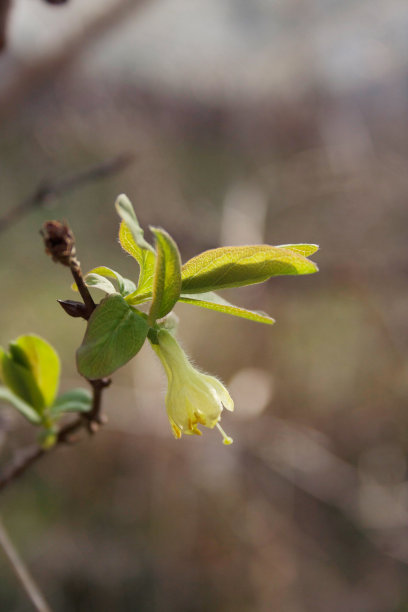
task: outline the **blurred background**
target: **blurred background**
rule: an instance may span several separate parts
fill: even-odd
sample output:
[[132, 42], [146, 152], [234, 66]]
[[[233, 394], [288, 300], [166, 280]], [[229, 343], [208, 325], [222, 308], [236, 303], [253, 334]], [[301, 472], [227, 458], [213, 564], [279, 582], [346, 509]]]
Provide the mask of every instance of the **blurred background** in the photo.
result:
[[[84, 332], [84, 322], [67, 317], [55, 300], [73, 297], [69, 272], [46, 257], [38, 230], [46, 219], [67, 219], [74, 230], [83, 270], [104, 264], [135, 280], [137, 265], [119, 247], [114, 200], [121, 191], [131, 198], [142, 225], [163, 225], [177, 241], [184, 261], [202, 250], [225, 244], [312, 242], [320, 244], [318, 275], [272, 279], [266, 284], [222, 294], [236, 303], [270, 313], [278, 322], [270, 327], [179, 304], [179, 338], [196, 363], [228, 384], [236, 403], [236, 413], [224, 415], [222, 424], [235, 441], [225, 448], [217, 432], [206, 430], [203, 436], [174, 441], [164, 408], [166, 380], [148, 345], [117, 375], [104, 400], [109, 423], [97, 436], [51, 454], [1, 495], [0, 510], [4, 523], [54, 611], [222, 612], [406, 612], [408, 608], [408, 298], [407, 285], [408, 169], [408, 4], [403, 0], [144, 0], [72, 0], [58, 7], [38, 0], [15, 0], [8, 17], [6, 46], [0, 57], [0, 217], [34, 194], [43, 181], [60, 181], [127, 152], [135, 156], [125, 169], [62, 194], [16, 219], [0, 236], [0, 346], [29, 331], [42, 335], [54, 345], [63, 360], [62, 390], [81, 384], [72, 358]], [[4, 405], [0, 413], [0, 469], [20, 449], [33, 441], [33, 431]], [[23, 612], [33, 609], [0, 552], [0, 610]]]

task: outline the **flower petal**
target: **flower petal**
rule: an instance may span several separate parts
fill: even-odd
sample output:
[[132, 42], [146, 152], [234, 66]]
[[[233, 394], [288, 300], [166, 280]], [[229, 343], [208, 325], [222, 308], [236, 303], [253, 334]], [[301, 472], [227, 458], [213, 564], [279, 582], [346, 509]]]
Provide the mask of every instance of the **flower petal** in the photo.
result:
[[157, 334], [158, 344], [152, 343], [153, 348], [159, 357], [164, 367], [168, 380], [168, 389], [166, 397], [166, 407], [169, 420], [175, 437], [180, 438], [182, 434], [195, 435], [202, 435], [198, 425], [213, 429], [216, 425], [224, 437], [224, 444], [230, 444], [233, 440], [226, 435], [219, 424], [223, 408], [233, 411], [234, 403], [225, 386], [215, 377], [201, 372], [190, 363], [187, 356], [174, 337], [168, 330], [161, 328]]

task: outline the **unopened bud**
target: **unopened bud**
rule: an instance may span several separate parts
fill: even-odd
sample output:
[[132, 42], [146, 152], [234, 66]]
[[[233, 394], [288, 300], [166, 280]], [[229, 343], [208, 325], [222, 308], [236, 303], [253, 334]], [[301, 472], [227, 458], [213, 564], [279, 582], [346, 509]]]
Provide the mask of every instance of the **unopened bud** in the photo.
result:
[[76, 252], [74, 235], [67, 224], [57, 221], [48, 221], [45, 222], [41, 231], [46, 249], [46, 253], [52, 257], [53, 261], [62, 263], [63, 265], [70, 266], [72, 261], [75, 257]]
[[88, 312], [87, 308], [84, 303], [76, 301], [70, 300], [57, 300], [58, 302], [67, 314], [73, 317], [80, 317], [87, 318]]

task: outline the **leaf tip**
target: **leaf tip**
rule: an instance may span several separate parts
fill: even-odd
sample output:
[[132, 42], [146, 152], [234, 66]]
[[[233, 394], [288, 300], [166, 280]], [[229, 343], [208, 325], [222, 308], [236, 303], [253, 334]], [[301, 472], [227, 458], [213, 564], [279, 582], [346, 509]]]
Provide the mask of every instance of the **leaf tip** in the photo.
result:
[[127, 195], [123, 193], [121, 195], [120, 193], [116, 199], [115, 204], [116, 209], [119, 213], [119, 209], [125, 206], [125, 207], [132, 206], [130, 201]]

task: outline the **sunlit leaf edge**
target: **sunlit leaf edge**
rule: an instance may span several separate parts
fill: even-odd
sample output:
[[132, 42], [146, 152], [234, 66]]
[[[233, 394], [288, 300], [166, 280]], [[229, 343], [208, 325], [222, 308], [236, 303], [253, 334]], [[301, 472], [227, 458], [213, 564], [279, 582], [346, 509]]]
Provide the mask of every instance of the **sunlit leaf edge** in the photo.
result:
[[190, 294], [181, 294], [179, 301], [185, 303], [190, 304], [223, 313], [270, 325], [275, 323], [274, 319], [265, 313], [257, 311], [253, 311], [242, 307], [236, 306], [225, 300], [215, 293], [213, 292], [206, 292], [208, 293]]

